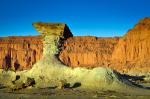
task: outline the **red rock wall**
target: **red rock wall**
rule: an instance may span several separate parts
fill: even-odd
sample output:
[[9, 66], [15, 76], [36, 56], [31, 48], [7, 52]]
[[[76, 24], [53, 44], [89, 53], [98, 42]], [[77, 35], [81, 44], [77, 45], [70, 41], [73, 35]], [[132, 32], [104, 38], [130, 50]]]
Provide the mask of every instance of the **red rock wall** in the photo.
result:
[[[114, 51], [112, 56], [112, 60], [116, 65], [114, 67], [115, 69], [118, 68], [121, 70], [127, 71], [131, 71], [130, 70], [134, 72], [136, 71], [139, 72], [150, 72], [150, 39], [150, 18], [144, 18], [133, 27], [133, 29], [129, 30], [126, 35], [122, 37], [119, 41], [119, 42]], [[115, 67], [116, 66], [118, 67]]]
[[42, 52], [43, 46], [41, 42], [41, 39], [43, 39], [39, 36], [33, 36], [35, 37], [29, 36], [31, 37], [27, 36], [29, 37], [1, 37], [0, 40], [0, 68], [10, 69], [17, 70], [27, 69], [31, 68], [31, 66], [37, 62], [42, 56]]
[[150, 23], [150, 18], [145, 18], [140, 21], [131, 29], [122, 37], [118, 38], [107, 38], [87, 37], [76, 37], [70, 38], [65, 42], [64, 47], [59, 56], [61, 61], [67, 65], [71, 66], [72, 67], [82, 67], [91, 68], [99, 66], [106, 66], [121, 72], [130, 73], [146, 73], [150, 72]]
[[[114, 47], [117, 43], [119, 39], [120, 38], [101, 38], [89, 36], [84, 36], [86, 37], [71, 37], [65, 41], [59, 56], [60, 60], [65, 64], [72, 67], [76, 67], [80, 66], [88, 68], [91, 68], [101, 66], [107, 66], [110, 64], [113, 50], [114, 50]], [[18, 70], [18, 69], [22, 70], [23, 69], [27, 69], [31, 68], [33, 64], [37, 62], [42, 56], [43, 49], [42, 40], [41, 42], [42, 38], [39, 36], [36, 36], [32, 37], [10, 37], [0, 38], [0, 68], [6, 68], [6, 67], [10, 68], [14, 70]]]
[[76, 67], [84, 67], [91, 68], [106, 65], [104, 66], [108, 66], [109, 65], [111, 60], [113, 50], [119, 39], [120, 38], [101, 38], [89, 36], [86, 36], [82, 37], [74, 37], [70, 38], [65, 41], [63, 49], [60, 54], [59, 57], [62, 62], [69, 66]]

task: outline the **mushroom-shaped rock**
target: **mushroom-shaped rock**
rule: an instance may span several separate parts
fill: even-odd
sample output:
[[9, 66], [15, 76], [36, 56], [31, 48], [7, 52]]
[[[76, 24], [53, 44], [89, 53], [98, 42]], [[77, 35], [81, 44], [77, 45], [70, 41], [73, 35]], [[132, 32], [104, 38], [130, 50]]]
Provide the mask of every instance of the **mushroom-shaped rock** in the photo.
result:
[[73, 36], [69, 29], [67, 25], [63, 23], [48, 23], [40, 22], [37, 22], [33, 23], [33, 25], [39, 33], [41, 33], [44, 38], [43, 39], [43, 46], [44, 44], [43, 52], [43, 56], [51, 55], [55, 55], [58, 54], [59, 50], [58, 52], [58, 47], [62, 46], [61, 45], [60, 42], [61, 42], [65, 39], [69, 37], [72, 37]]

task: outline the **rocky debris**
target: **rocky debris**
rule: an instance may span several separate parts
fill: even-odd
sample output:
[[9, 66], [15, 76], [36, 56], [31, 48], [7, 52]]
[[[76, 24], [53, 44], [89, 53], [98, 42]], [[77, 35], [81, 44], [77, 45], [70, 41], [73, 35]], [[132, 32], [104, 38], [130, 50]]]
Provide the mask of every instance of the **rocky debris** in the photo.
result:
[[0, 89], [6, 88], [7, 87], [3, 84], [0, 84]]
[[59, 89], [73, 89], [79, 87], [81, 87], [81, 83], [80, 82], [70, 83], [66, 81], [68, 80], [65, 79], [63, 79], [59, 81], [57, 87]]
[[59, 89], [64, 89], [67, 85], [67, 80], [63, 79], [65, 80], [60, 80], [57, 87]]
[[14, 81], [12, 81], [13, 86], [11, 86], [12, 91], [14, 91], [26, 88], [30, 86], [34, 87], [32, 86], [35, 85], [35, 81], [34, 78], [27, 77], [26, 81], [24, 83], [23, 81], [19, 79]]
[[32, 86], [36, 83], [35, 82], [34, 78], [27, 77], [27, 79], [25, 83], [25, 85], [26, 87], [31, 86]]
[[42, 40], [41, 42], [42, 37], [40, 36], [26, 36], [22, 37], [1, 37], [0, 40], [0, 68], [2, 68], [6, 70], [10, 69], [15, 70], [21, 70], [30, 69], [34, 63], [35, 64], [42, 56], [43, 48]]

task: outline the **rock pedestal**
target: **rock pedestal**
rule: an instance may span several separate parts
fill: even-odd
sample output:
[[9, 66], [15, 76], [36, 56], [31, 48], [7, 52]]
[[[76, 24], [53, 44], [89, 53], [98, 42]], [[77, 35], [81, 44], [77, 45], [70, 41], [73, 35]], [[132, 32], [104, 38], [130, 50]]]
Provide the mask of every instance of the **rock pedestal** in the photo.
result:
[[53, 57], [59, 54], [59, 49], [61, 46], [61, 42], [64, 42], [62, 41], [69, 37], [72, 37], [73, 36], [69, 29], [66, 25], [67, 24], [61, 23], [49, 23], [35, 22], [37, 23], [33, 23], [33, 25], [39, 33], [41, 33], [43, 37], [43, 57]]

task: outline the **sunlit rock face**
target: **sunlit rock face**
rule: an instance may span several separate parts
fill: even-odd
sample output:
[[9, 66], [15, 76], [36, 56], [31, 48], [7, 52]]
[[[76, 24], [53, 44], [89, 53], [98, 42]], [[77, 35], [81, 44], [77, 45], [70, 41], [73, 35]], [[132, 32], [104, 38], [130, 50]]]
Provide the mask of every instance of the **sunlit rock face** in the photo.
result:
[[113, 68], [119, 71], [130, 72], [136, 73], [134, 72], [141, 73], [146, 73], [150, 72], [150, 39], [150, 18], [145, 18], [141, 20], [131, 29], [120, 39], [118, 44], [115, 49], [112, 56], [112, 60], [114, 63]]
[[59, 23], [48, 23], [36, 22], [38, 23], [33, 23], [33, 25], [37, 30], [38, 32], [42, 34], [43, 38], [43, 46], [44, 44], [43, 51], [43, 57], [47, 56], [48, 55], [57, 55], [59, 52], [59, 47], [61, 47], [61, 42], [64, 42], [62, 41], [69, 37], [72, 37], [73, 36], [69, 29], [66, 25], [67, 24]]
[[63, 48], [63, 49], [60, 53], [59, 57], [61, 61], [67, 65], [71, 66], [72, 67], [81, 67], [92, 68], [105, 66], [109, 66], [111, 63], [111, 59], [113, 51], [119, 40], [119, 37], [109, 37], [105, 38], [103, 37], [85, 36], [78, 36], [67, 39], [64, 43]]
[[109, 67], [120, 72], [127, 73], [135, 75], [145, 74], [150, 72], [149, 66], [150, 62], [150, 18], [145, 18], [141, 20], [135, 25], [135, 26], [126, 33], [123, 37], [105, 38], [91, 37], [87, 36], [83, 37], [75, 37], [67, 39], [64, 44], [64, 48], [61, 52], [59, 56], [60, 60], [67, 65], [71, 66], [72, 67], [81, 67], [92, 68], [105, 66], [103, 67]]
[[10, 70], [8, 69], [17, 70], [21, 70], [30, 69], [34, 63], [35, 64], [38, 60], [39, 61], [42, 56], [43, 48], [42, 40], [41, 36], [17, 36], [19, 37], [15, 36], [17, 37], [1, 37], [0, 40], [0, 68], [3, 69]]

